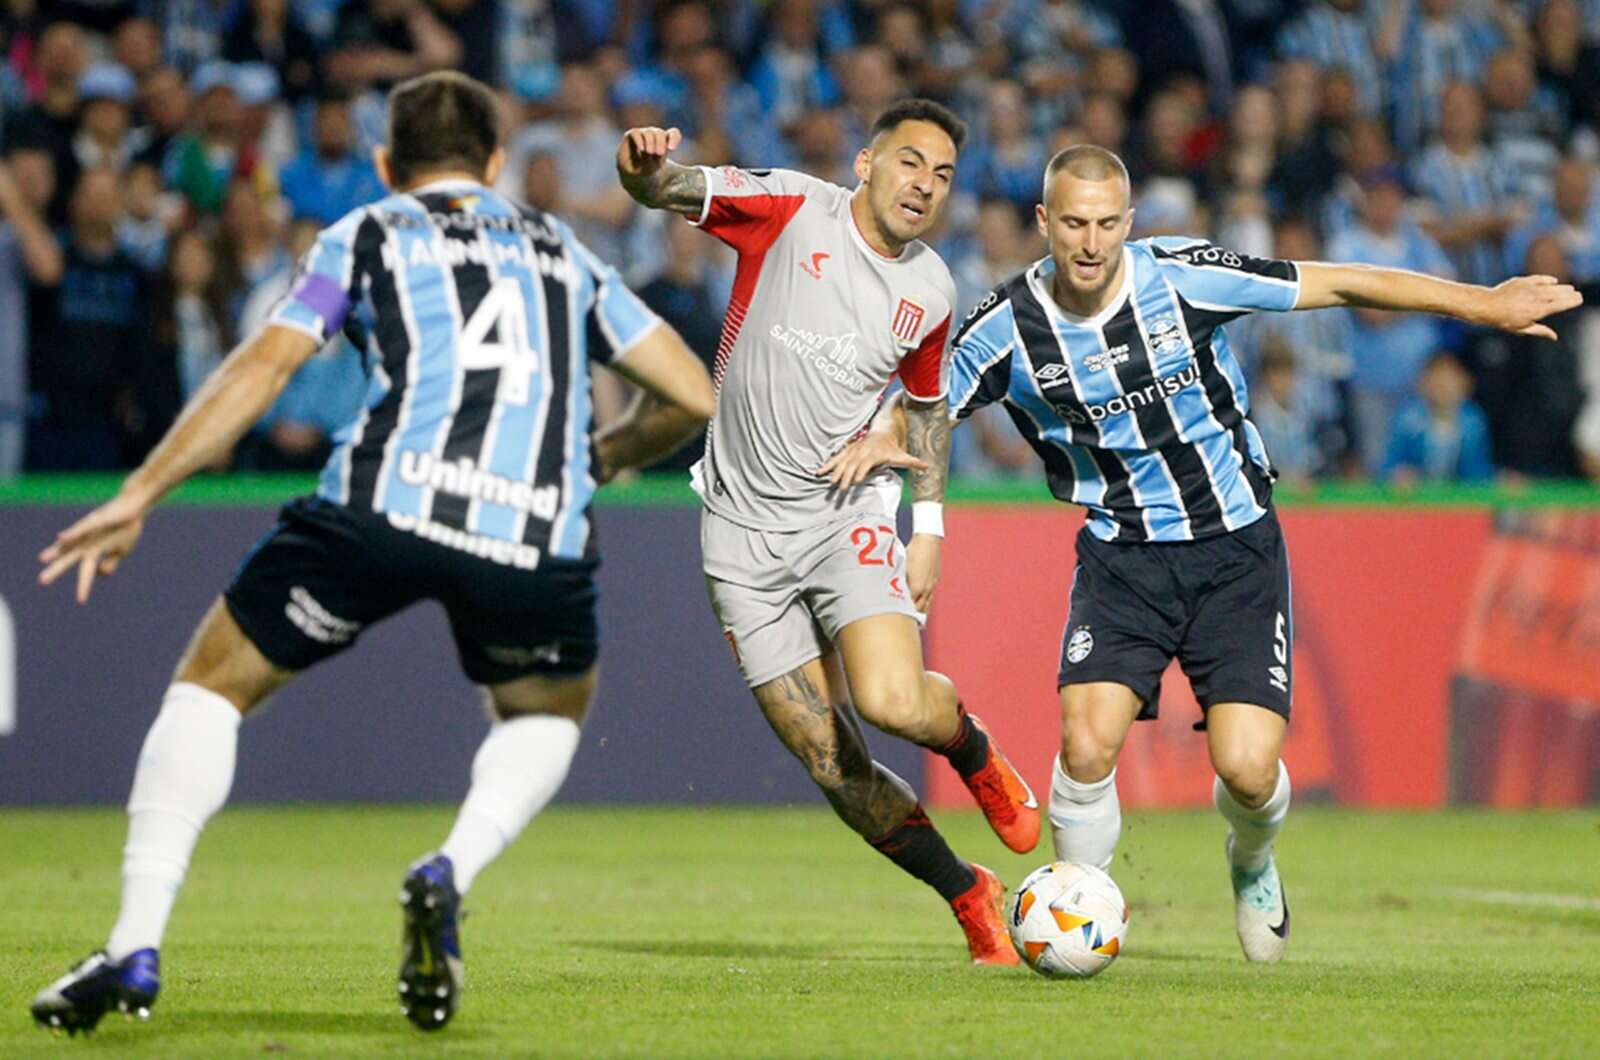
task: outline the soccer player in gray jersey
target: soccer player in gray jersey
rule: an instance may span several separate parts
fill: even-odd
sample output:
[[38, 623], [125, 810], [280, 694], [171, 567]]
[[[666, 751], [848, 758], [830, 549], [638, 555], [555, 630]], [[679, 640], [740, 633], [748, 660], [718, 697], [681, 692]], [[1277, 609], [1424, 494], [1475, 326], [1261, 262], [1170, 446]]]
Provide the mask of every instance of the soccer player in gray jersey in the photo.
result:
[[[777, 736], [801, 760], [842, 819], [902, 869], [932, 886], [951, 904], [976, 963], [1016, 964], [999, 912], [1004, 887], [991, 871], [957, 858], [928, 819], [910, 786], [870, 757], [854, 715], [943, 755], [961, 776], [998, 835], [1014, 851], [1032, 850], [1040, 833], [1037, 801], [978, 721], [964, 710], [949, 679], [924, 670], [919, 625], [938, 579], [949, 434], [945, 368], [955, 289], [946, 266], [918, 237], [933, 224], [949, 193], [964, 126], [938, 103], [908, 99], [884, 111], [854, 163], [859, 187], [849, 190], [794, 171], [690, 168], [667, 159], [681, 137], [676, 129], [631, 128], [618, 149], [622, 185], [644, 206], [675, 211], [738, 251], [738, 268], [714, 369], [719, 397], [695, 483], [704, 501], [702, 549], [710, 599], [744, 677]], [[893, 519], [900, 483], [886, 470], [839, 490], [824, 475], [831, 459], [868, 426], [887, 386], [898, 373], [908, 394], [914, 536], [902, 550]]]
[[[1126, 240], [1133, 214], [1126, 170], [1116, 155], [1092, 145], [1062, 151], [1048, 164], [1037, 219], [1050, 255], [994, 289], [961, 326], [952, 356], [951, 413], [956, 419], [998, 401], [1044, 462], [1053, 495], [1086, 507], [1057, 680], [1063, 725], [1048, 811], [1058, 858], [1109, 867], [1122, 828], [1114, 766], [1134, 720], [1155, 718], [1161, 673], [1176, 656], [1195, 688], [1215, 774], [1214, 803], [1230, 825], [1227, 850], [1239, 938], [1247, 960], [1273, 962], [1284, 955], [1290, 916], [1272, 851], [1291, 799], [1288, 773], [1280, 761], [1292, 691], [1292, 623], [1287, 552], [1271, 504], [1272, 464], [1248, 416], [1248, 393], [1221, 326], [1245, 312], [1301, 310], [1341, 306], [1436, 313], [1517, 333], [1554, 337], [1540, 319], [1580, 304], [1578, 292], [1548, 276], [1518, 277], [1490, 289], [1382, 267], [1255, 259], [1194, 239]], [[902, 462], [891, 405], [875, 430], [834, 462], [834, 479], [847, 487], [885, 461]]]

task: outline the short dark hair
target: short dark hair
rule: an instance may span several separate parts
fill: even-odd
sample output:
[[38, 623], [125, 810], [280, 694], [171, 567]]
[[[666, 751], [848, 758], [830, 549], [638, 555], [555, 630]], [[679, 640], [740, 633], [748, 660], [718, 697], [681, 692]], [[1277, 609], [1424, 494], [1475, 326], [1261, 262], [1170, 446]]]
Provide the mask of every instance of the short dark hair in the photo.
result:
[[1119, 178], [1131, 188], [1131, 182], [1125, 164], [1114, 152], [1095, 144], [1077, 144], [1057, 152], [1048, 162], [1045, 173], [1044, 184], [1046, 191], [1054, 176], [1063, 171], [1079, 179], [1100, 181]]
[[924, 98], [907, 98], [895, 102], [878, 115], [871, 129], [870, 138], [874, 139], [908, 121], [922, 121], [936, 125], [949, 135], [957, 151], [961, 151], [967, 136], [967, 125], [950, 110], [938, 102]]
[[388, 148], [392, 180], [400, 186], [429, 171], [462, 170], [482, 175], [499, 142], [499, 119], [497, 102], [487, 85], [455, 71], [440, 71], [416, 77], [393, 88], [388, 99]]

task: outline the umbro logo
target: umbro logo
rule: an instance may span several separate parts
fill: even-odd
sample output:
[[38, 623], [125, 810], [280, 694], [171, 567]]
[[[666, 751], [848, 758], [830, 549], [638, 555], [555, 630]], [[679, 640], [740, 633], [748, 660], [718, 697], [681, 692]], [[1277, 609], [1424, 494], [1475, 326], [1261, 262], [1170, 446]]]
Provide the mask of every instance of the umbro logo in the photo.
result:
[[1064, 363], [1049, 363], [1035, 370], [1034, 374], [1036, 379], [1046, 388], [1070, 383], [1069, 367]]
[[800, 269], [815, 279], [821, 280], [821, 264], [832, 256], [825, 252], [819, 252], [811, 255], [810, 263], [800, 262]]

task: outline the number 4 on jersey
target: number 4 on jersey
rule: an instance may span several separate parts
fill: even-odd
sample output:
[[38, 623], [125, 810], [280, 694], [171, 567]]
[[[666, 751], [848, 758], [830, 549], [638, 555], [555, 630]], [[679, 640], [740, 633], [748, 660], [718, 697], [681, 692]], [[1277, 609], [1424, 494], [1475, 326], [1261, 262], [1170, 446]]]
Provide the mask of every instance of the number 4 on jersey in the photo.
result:
[[[528, 313], [519, 281], [509, 277], [496, 280], [463, 327], [457, 349], [458, 364], [465, 370], [501, 369], [498, 400], [510, 404], [524, 405], [529, 401], [531, 377], [539, 371], [539, 359], [528, 339]], [[492, 328], [496, 336], [494, 342], [488, 339]]]

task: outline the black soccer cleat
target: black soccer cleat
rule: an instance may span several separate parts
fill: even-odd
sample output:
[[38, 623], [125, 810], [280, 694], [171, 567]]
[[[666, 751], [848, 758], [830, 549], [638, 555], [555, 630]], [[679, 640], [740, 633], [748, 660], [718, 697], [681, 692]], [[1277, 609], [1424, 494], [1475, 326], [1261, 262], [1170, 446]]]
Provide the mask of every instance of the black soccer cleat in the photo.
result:
[[443, 1028], [455, 1012], [465, 976], [458, 938], [459, 896], [454, 884], [451, 860], [440, 854], [415, 864], [406, 877], [399, 898], [404, 914], [401, 960], [397, 988], [404, 1015], [420, 1029], [430, 1031]]
[[66, 1031], [70, 1035], [92, 1032], [107, 1012], [117, 1011], [130, 1018], [148, 1019], [159, 990], [159, 958], [157, 950], [146, 947], [114, 963], [103, 950], [97, 950], [35, 996], [30, 1009], [35, 1022], [46, 1029]]

